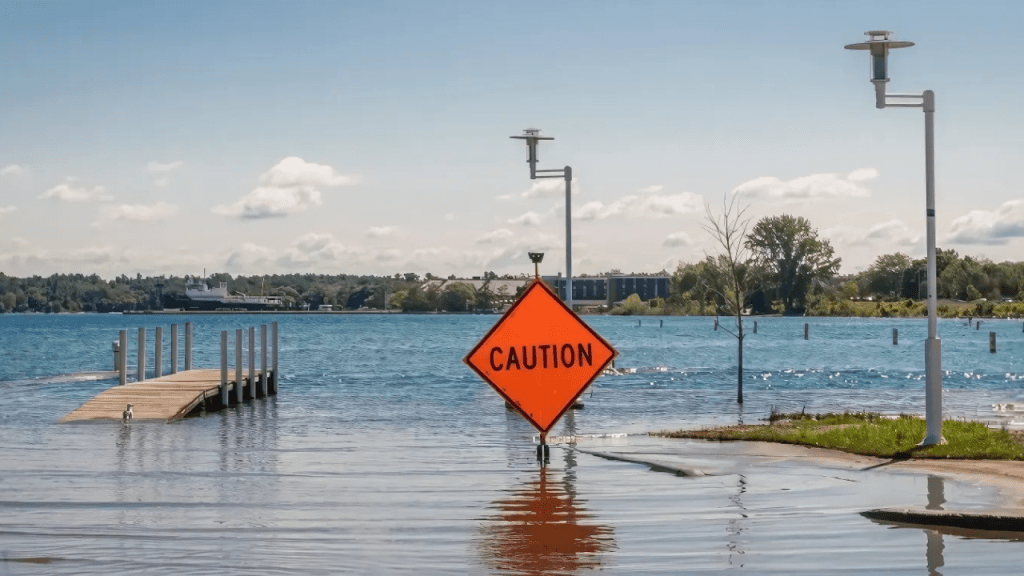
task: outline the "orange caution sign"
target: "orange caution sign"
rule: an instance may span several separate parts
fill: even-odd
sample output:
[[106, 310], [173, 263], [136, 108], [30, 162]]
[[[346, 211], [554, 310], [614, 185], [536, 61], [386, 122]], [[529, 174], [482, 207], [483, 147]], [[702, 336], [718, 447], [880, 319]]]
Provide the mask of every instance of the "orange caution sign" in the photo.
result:
[[540, 279], [535, 279], [523, 294], [464, 359], [465, 363], [490, 385], [544, 436], [601, 372], [617, 355], [617, 351], [573, 312]]

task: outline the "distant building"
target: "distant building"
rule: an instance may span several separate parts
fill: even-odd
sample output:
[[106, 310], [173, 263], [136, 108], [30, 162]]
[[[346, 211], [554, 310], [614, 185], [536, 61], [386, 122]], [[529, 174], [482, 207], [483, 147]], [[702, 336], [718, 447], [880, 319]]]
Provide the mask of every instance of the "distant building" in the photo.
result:
[[[616, 275], [608, 274], [602, 277], [574, 277], [572, 284], [574, 305], [591, 306], [605, 305], [610, 306], [636, 293], [643, 302], [655, 298], [665, 298], [670, 295], [671, 275]], [[561, 299], [565, 300], [566, 283], [564, 277], [560, 274], [555, 276], [543, 276], [543, 280], [553, 287]]]

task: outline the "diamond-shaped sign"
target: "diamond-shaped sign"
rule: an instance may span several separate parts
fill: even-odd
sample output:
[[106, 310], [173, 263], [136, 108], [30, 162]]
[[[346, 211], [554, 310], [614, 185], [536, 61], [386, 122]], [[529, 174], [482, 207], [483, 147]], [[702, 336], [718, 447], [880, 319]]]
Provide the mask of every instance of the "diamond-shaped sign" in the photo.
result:
[[523, 294], [463, 360], [489, 384], [544, 436], [587, 387], [617, 355], [617, 351], [573, 312], [539, 279], [535, 279]]

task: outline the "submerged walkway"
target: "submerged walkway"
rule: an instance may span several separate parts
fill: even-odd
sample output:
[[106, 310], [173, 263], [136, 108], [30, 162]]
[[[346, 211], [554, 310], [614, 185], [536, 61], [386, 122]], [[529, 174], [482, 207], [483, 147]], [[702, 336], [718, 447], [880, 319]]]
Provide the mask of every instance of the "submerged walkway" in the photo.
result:
[[277, 382], [273, 370], [267, 370], [267, 380], [265, 385], [261, 385], [261, 370], [256, 370], [251, 379], [247, 376], [243, 377], [240, 384], [235, 380], [234, 370], [229, 373], [225, 389], [221, 389], [221, 369], [193, 369], [137, 383], [114, 387], [102, 392], [63, 418], [60, 422], [106, 419], [120, 420], [127, 404], [133, 404], [133, 419], [173, 421], [184, 417], [196, 410], [219, 409], [242, 400], [273, 394], [277, 392]]

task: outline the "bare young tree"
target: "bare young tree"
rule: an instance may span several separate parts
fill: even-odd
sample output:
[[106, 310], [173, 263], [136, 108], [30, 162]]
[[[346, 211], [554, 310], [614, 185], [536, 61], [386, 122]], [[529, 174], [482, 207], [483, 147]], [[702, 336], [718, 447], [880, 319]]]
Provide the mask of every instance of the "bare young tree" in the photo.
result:
[[735, 195], [731, 201], [723, 200], [721, 215], [715, 215], [709, 204], [705, 204], [705, 222], [701, 224], [702, 228], [714, 237], [721, 252], [716, 259], [708, 258], [708, 262], [714, 262], [718, 269], [718, 274], [721, 281], [716, 289], [724, 302], [723, 307], [728, 314], [735, 317], [735, 332], [721, 327], [738, 339], [737, 403], [743, 404], [743, 344], [744, 340], [743, 313], [751, 294], [751, 288], [754, 278], [751, 254], [746, 245], [747, 234], [750, 218], [744, 217], [750, 205], [740, 205]]

